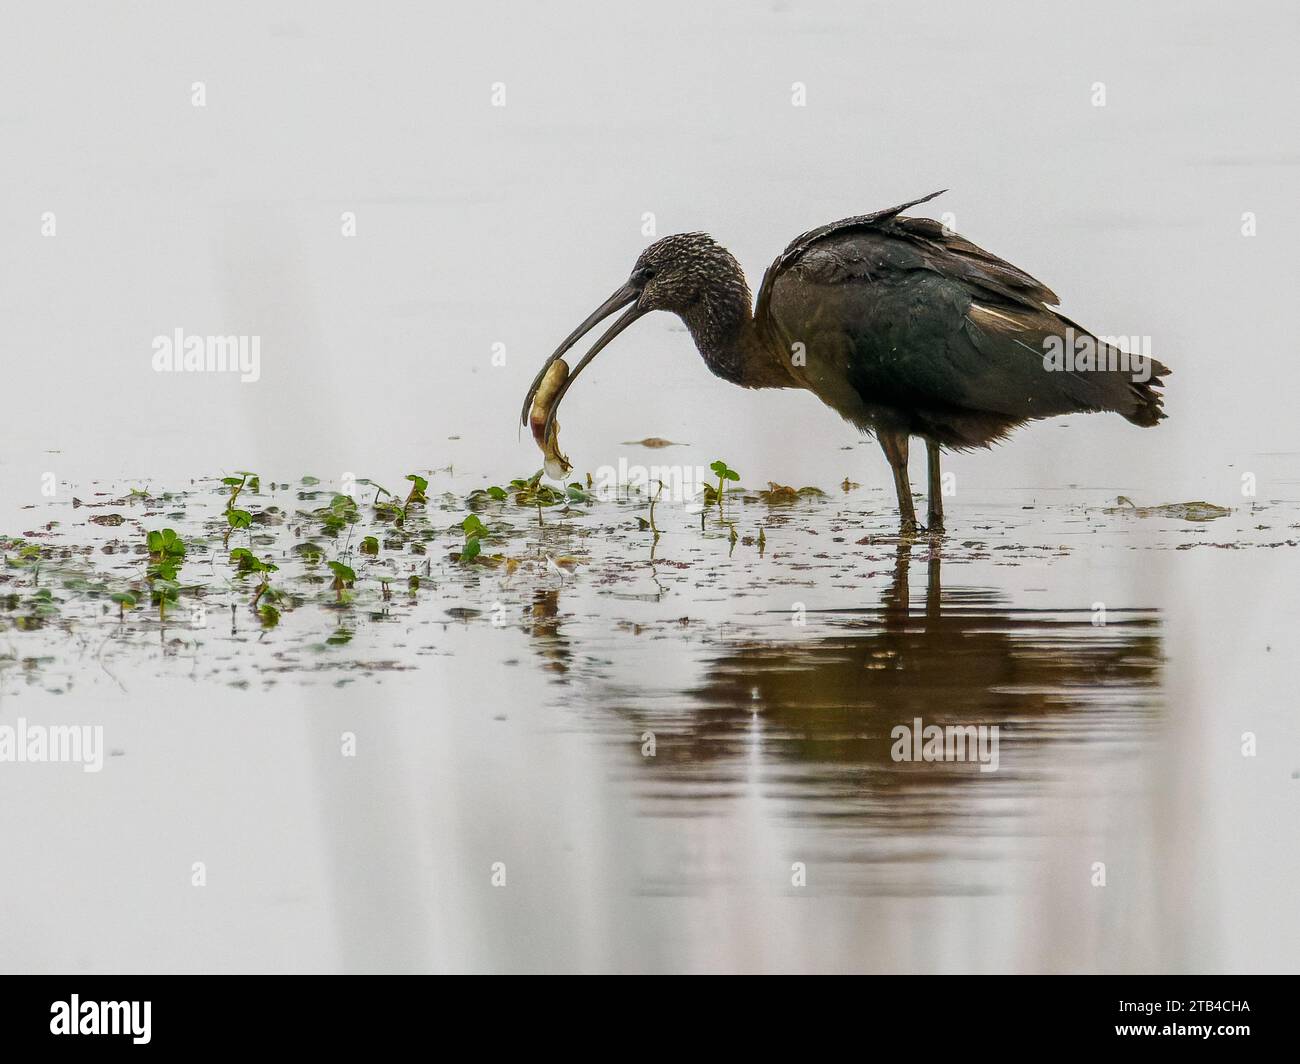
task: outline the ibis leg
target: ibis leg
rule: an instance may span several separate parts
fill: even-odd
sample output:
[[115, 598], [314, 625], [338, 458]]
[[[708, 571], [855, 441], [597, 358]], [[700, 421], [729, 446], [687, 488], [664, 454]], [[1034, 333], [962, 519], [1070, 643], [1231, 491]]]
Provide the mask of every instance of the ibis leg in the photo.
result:
[[944, 522], [941, 483], [939, 446], [932, 441], [927, 440], [928, 494], [928, 530], [933, 533], [941, 533], [944, 529]]
[[926, 613], [928, 623], [937, 623], [941, 618], [941, 603], [942, 599], [941, 582], [941, 540], [930, 540], [930, 554], [928, 564], [928, 579], [926, 597]]
[[907, 433], [898, 432], [878, 431], [878, 437], [883, 450], [892, 470], [895, 483], [902, 533], [915, 533], [918, 529], [908, 475], [908, 464], [909, 442]]
[[881, 594], [886, 628], [905, 627], [910, 607], [909, 567], [913, 540], [909, 537], [900, 537], [896, 548], [895, 567], [890, 587]]

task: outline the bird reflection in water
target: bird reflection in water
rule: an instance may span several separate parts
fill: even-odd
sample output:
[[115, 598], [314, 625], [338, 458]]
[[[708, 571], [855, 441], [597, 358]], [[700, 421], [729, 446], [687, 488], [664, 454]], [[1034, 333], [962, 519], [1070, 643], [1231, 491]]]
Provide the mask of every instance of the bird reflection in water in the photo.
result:
[[571, 654], [567, 640], [561, 635], [559, 612], [559, 588], [538, 589], [534, 595], [530, 616], [529, 632], [539, 653], [544, 660], [544, 668], [548, 671], [561, 674], [567, 673]]
[[[877, 607], [809, 612], [804, 637], [746, 642], [711, 660], [705, 683], [692, 693], [699, 707], [686, 729], [659, 738], [656, 769], [671, 765], [719, 783], [717, 769], [752, 749], [756, 724], [761, 730], [762, 753], [791, 797], [816, 797], [811, 813], [854, 814], [909, 820], [940, 812], [952, 789], [1043, 770], [1041, 755], [1055, 742], [1143, 740], [1160, 708], [1161, 621], [1155, 609], [1112, 609], [1101, 626], [1090, 608], [1029, 608], [1008, 606], [1000, 592], [976, 587], [942, 588], [939, 541], [930, 541], [924, 601], [913, 604], [910, 586], [912, 541], [904, 536], [898, 544], [892, 581]], [[999, 771], [989, 775], [972, 761], [895, 761], [892, 729], [919, 719], [926, 725], [998, 725], [1002, 745]], [[933, 801], [902, 805], [871, 800], [911, 788], [926, 791]]]
[[[792, 803], [792, 815], [864, 820], [890, 831], [918, 831], [949, 822], [954, 814], [976, 815], [970, 799], [1026, 796], [1051, 768], [1050, 754], [1093, 742], [1108, 755], [1146, 741], [1162, 708], [1160, 616], [1153, 608], [1110, 608], [1101, 626], [1089, 607], [1036, 608], [1011, 606], [1000, 591], [972, 586], [943, 587], [939, 541], [913, 563], [914, 539], [899, 538], [891, 580], [874, 607], [808, 611], [806, 627], [793, 626], [784, 612], [749, 636], [702, 648], [702, 681], [676, 695], [603, 685], [597, 709], [633, 738], [653, 731], [657, 749], [654, 758], [634, 757], [631, 777], [646, 784], [658, 812], [696, 817], [753, 782], [757, 757], [766, 790]], [[972, 756], [964, 761], [895, 761], [893, 728], [921, 724], [999, 727], [998, 771], [982, 772]], [[561, 631], [557, 589], [536, 594], [530, 632], [547, 668], [573, 682], [570, 641]], [[914, 568], [925, 593], [911, 594]]]

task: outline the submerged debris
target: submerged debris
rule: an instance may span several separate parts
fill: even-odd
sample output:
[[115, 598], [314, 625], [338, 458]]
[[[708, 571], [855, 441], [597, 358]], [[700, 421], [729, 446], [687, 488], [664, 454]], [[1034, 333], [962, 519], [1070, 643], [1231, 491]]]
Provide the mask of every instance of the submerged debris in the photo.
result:
[[660, 437], [648, 437], [641, 440], [622, 441], [625, 446], [639, 446], [652, 449], [657, 449], [677, 446], [681, 445], [677, 443]]
[[1139, 517], [1166, 517], [1196, 522], [1205, 522], [1226, 516], [1231, 513], [1231, 509], [1203, 501], [1194, 501], [1182, 503], [1172, 503], [1150, 506], [1137, 506], [1126, 496], [1118, 496], [1116, 506], [1105, 508], [1103, 512], [1110, 514], [1128, 514]]
[[759, 492], [759, 497], [769, 505], [788, 504], [796, 502], [804, 498], [822, 498], [827, 494], [819, 488], [807, 486], [797, 489], [791, 486], [780, 485], [774, 482], [769, 482], [769, 489]]

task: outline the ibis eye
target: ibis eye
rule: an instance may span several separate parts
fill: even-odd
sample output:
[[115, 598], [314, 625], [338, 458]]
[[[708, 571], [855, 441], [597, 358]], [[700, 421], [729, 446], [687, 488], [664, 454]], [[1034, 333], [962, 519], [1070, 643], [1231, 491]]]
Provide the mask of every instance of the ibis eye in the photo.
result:
[[639, 283], [644, 283], [655, 277], [657, 271], [652, 267], [647, 266], [641, 268], [634, 273], [633, 279]]

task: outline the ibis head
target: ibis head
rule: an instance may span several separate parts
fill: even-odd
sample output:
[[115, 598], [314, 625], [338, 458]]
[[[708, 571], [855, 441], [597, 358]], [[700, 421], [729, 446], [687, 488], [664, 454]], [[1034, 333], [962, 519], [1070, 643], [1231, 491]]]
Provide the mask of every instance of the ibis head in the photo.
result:
[[733, 343], [750, 320], [750, 293], [741, 267], [732, 254], [706, 233], [694, 232], [666, 236], [646, 247], [637, 259], [628, 278], [568, 336], [542, 366], [527, 393], [520, 419], [526, 424], [532, 402], [549, 368], [601, 322], [622, 310], [620, 314], [576, 364], [554, 398], [546, 426], [547, 433], [562, 398], [579, 374], [609, 343], [637, 319], [657, 309], [674, 313], [684, 321], [707, 362], [710, 352], [722, 350]]

